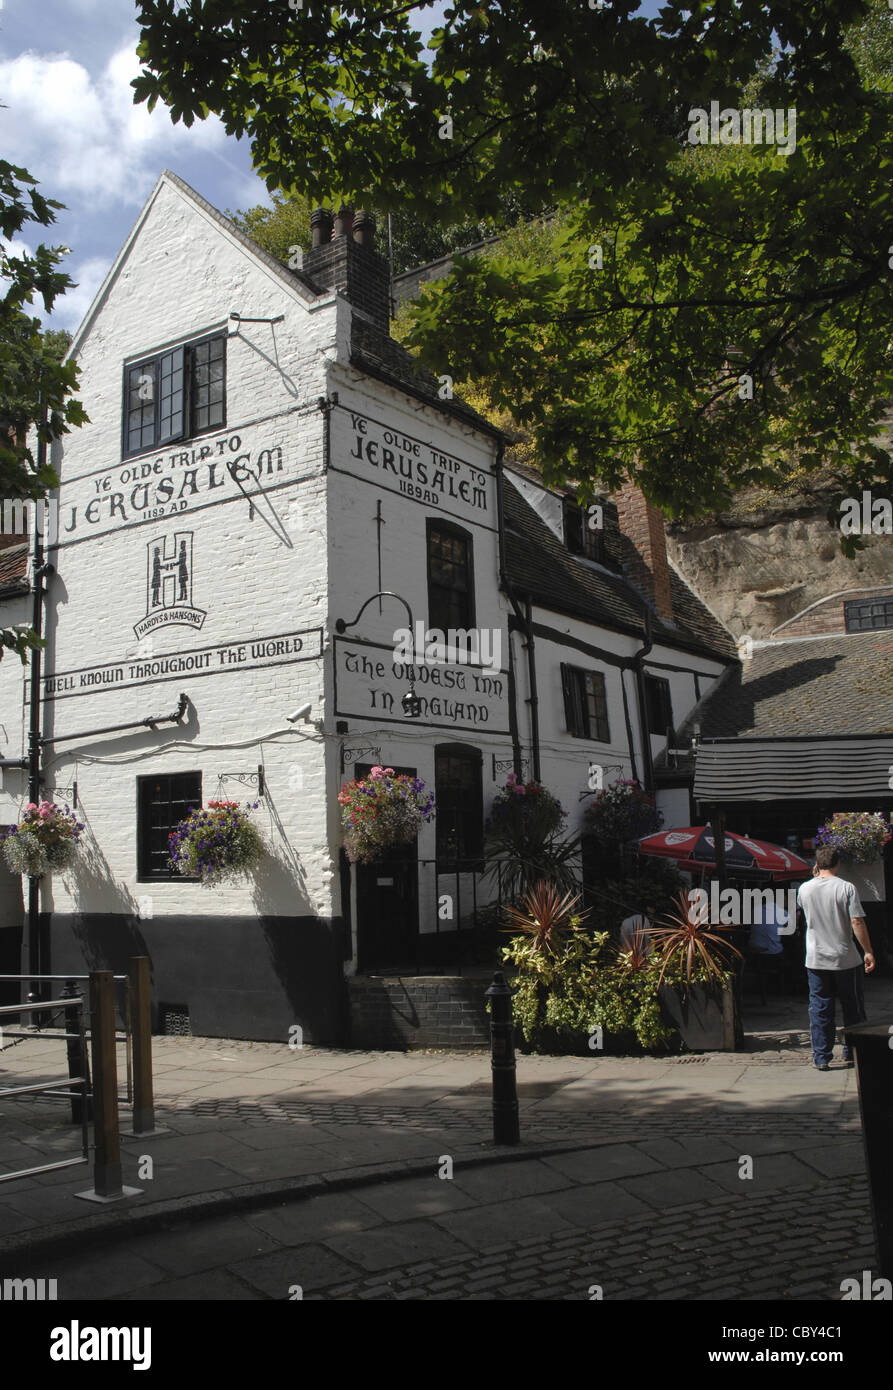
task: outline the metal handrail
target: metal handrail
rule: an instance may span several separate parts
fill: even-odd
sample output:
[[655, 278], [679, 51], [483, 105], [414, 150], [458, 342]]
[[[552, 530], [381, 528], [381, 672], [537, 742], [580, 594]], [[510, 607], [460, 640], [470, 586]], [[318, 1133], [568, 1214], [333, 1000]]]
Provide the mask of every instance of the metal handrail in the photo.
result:
[[59, 1087], [79, 1088], [82, 1100], [80, 1111], [81, 1125], [81, 1156], [6, 1173], [0, 1173], [0, 1184], [71, 1166], [89, 1163], [88, 1103], [88, 1073], [85, 1016], [85, 1001], [82, 996], [76, 995], [64, 999], [0, 1006], [0, 1016], [14, 1014], [39, 1012], [54, 1007], [77, 1011], [79, 1027], [77, 1035], [63, 1034], [66, 1039], [76, 1036], [79, 1042], [81, 1075], [22, 1086], [0, 1088], [0, 1098], [39, 1093], [57, 1096], [72, 1096], [76, 1093], [72, 1088], [60, 1092]]

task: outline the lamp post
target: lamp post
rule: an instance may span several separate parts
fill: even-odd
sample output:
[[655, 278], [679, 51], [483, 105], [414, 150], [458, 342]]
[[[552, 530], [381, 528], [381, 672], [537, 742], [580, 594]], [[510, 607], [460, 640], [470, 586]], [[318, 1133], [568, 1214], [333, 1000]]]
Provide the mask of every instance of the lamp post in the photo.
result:
[[[409, 620], [409, 631], [414, 636], [415, 626], [411, 608], [407, 600], [400, 595], [392, 591], [377, 591], [364, 602], [354, 620], [347, 622], [340, 618], [335, 621], [335, 630], [342, 636], [348, 629], [356, 626], [369, 604], [378, 598], [391, 597], [402, 603], [407, 612]], [[414, 681], [411, 677], [408, 690], [402, 698], [401, 703], [405, 716], [409, 718], [418, 718], [421, 712], [421, 702], [415, 690]]]

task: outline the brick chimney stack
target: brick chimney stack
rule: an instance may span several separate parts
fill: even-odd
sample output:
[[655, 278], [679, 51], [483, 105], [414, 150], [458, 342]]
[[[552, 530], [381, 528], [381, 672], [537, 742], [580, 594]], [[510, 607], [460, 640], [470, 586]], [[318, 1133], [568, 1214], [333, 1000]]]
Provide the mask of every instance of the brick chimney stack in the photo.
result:
[[672, 621], [673, 615], [664, 521], [662, 514], [648, 502], [640, 488], [628, 479], [619, 493], [615, 495], [621, 532], [627, 537], [634, 547], [635, 555], [630, 566], [630, 577], [647, 595], [661, 619]]
[[354, 307], [366, 313], [384, 332], [388, 333], [390, 318], [390, 277], [388, 261], [375, 250], [375, 219], [371, 214], [342, 206], [335, 215], [321, 208], [315, 209], [311, 215], [312, 243], [303, 260], [303, 271], [319, 285], [342, 292]]

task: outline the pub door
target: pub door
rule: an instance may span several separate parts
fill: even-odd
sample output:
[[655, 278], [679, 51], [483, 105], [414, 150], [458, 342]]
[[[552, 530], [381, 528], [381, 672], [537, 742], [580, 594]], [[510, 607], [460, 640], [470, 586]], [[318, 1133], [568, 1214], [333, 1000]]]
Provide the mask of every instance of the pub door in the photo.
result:
[[[356, 865], [357, 969], [362, 973], [403, 970], [415, 966], [419, 921], [417, 841], [383, 851], [381, 861]], [[372, 769], [368, 766], [358, 764], [355, 776], [362, 779]], [[402, 767], [394, 769], [399, 775], [416, 776], [416, 769]]]

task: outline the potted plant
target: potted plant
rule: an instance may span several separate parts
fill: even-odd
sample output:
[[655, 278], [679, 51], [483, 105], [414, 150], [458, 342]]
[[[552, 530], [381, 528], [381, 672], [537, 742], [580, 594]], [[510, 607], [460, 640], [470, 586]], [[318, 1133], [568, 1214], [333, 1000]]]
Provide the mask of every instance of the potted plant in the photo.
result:
[[185, 876], [199, 879], [204, 886], [216, 886], [250, 873], [267, 850], [260, 832], [249, 818], [248, 811], [256, 809], [259, 803], [247, 803], [244, 809], [236, 802], [211, 800], [206, 809], [196, 808], [169, 834], [170, 864]]
[[383, 853], [394, 846], [413, 843], [422, 824], [434, 817], [434, 796], [426, 791], [424, 782], [420, 778], [394, 774], [394, 769], [374, 766], [367, 778], [348, 781], [339, 794], [345, 851], [350, 862], [371, 863], [381, 859]]
[[64, 808], [44, 800], [38, 804], [31, 802], [25, 806], [21, 821], [7, 832], [3, 845], [4, 857], [11, 872], [38, 878], [52, 871], [61, 871], [70, 867], [75, 860], [77, 842], [86, 825], [77, 821], [66, 804]]
[[665, 1012], [690, 1050], [735, 1050], [742, 1037], [734, 986], [733, 956], [742, 959], [741, 952], [716, 932], [707, 930], [701, 920], [701, 909], [682, 891], [677, 898], [679, 911], [658, 918], [666, 925], [648, 928], [649, 941], [656, 947], [656, 963], [659, 967], [658, 992]]
[[608, 934], [592, 937], [582, 929], [584, 913], [575, 912], [580, 897], [541, 879], [524, 892], [519, 906], [502, 909], [513, 939], [502, 951], [504, 961], [515, 967], [513, 1015], [522, 1032], [525, 1046], [533, 1051], [573, 1051], [573, 1039], [584, 1042], [592, 1023], [591, 966]]
[[884, 847], [891, 838], [891, 827], [880, 812], [853, 811], [835, 813], [830, 820], [818, 828], [815, 838], [815, 845], [829, 845], [839, 851], [842, 867], [842, 876], [854, 883], [862, 901], [877, 902], [885, 899], [883, 857]]
[[579, 838], [562, 839], [559, 833], [567, 815], [556, 798], [537, 781], [521, 782], [512, 772], [493, 802], [486, 826], [485, 856], [489, 862], [487, 877], [498, 877], [503, 899], [520, 901], [541, 881], [554, 884], [565, 891], [571, 891], [578, 885], [573, 863], [579, 855]]

